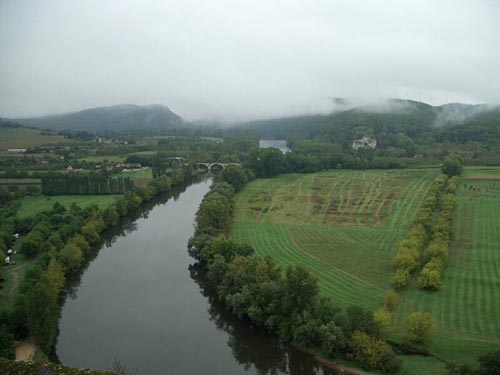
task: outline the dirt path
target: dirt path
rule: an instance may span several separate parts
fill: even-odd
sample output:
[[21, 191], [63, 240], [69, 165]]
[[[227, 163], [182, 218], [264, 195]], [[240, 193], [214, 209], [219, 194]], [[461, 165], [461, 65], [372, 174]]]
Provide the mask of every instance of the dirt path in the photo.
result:
[[18, 274], [15, 270], [13, 273], [13, 282], [10, 290], [8, 294], [8, 298], [12, 299], [17, 288], [19, 283], [19, 279]]
[[37, 348], [36, 342], [33, 338], [29, 338], [24, 341], [20, 343], [16, 346], [15, 351], [15, 358], [16, 360], [28, 362], [33, 360], [34, 358], [35, 352]]
[[18, 271], [32, 264], [32, 262], [30, 262], [11, 268], [4, 273], [7, 274], [12, 274], [13, 278], [13, 282], [9, 292], [8, 293], [7, 297], [11, 299], [12, 298], [13, 298], [19, 284], [19, 280]]

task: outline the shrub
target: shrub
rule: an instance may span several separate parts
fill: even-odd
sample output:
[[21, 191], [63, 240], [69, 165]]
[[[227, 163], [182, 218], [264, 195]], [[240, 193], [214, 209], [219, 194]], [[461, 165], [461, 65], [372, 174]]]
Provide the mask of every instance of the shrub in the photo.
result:
[[398, 308], [400, 301], [400, 297], [398, 293], [394, 290], [391, 290], [385, 293], [384, 297], [383, 304], [386, 308], [388, 311], [393, 312]]
[[387, 310], [385, 306], [380, 308], [374, 312], [374, 319], [377, 325], [380, 330], [384, 329], [390, 326], [392, 322], [393, 317], [391, 312]]
[[424, 252], [424, 261], [428, 261], [432, 258], [437, 258], [441, 259], [443, 263], [447, 262], [449, 255], [448, 244], [443, 240], [433, 240]]
[[344, 350], [346, 346], [346, 341], [345, 337], [341, 328], [337, 326], [334, 322], [330, 322], [327, 324], [321, 326], [319, 330], [321, 346], [322, 350], [330, 354]]
[[411, 342], [419, 343], [423, 343], [429, 339], [436, 329], [434, 320], [432, 318], [431, 314], [427, 312], [414, 312], [406, 318], [404, 323], [405, 327], [408, 337]]
[[361, 365], [364, 369], [373, 369], [377, 368], [384, 372], [395, 372], [399, 370], [402, 362], [399, 360], [388, 344], [382, 341], [361, 332], [355, 332], [352, 336], [352, 346], [355, 358]]
[[478, 375], [500, 375], [500, 350], [496, 350], [498, 351], [493, 351], [489, 353], [479, 357], [478, 361], [480, 365]]
[[397, 356], [391, 348], [385, 349], [380, 358], [380, 362], [378, 367], [382, 372], [387, 373], [393, 373], [398, 372], [401, 368], [402, 364], [402, 360], [399, 358]]
[[60, 251], [60, 258], [63, 264], [70, 270], [74, 270], [78, 269], [81, 264], [83, 260], [83, 256], [82, 252], [79, 247], [73, 244], [68, 244]]
[[395, 273], [392, 276], [390, 280], [391, 285], [397, 289], [399, 289], [405, 286], [409, 283], [410, 279], [410, 274], [408, 270], [406, 269], [397, 269]]
[[420, 288], [430, 290], [439, 290], [442, 286], [442, 272], [438, 270], [424, 267], [421, 272], [418, 281]]
[[418, 265], [418, 263], [417, 259], [415, 259], [414, 255], [413, 257], [409, 251], [398, 251], [398, 252], [395, 256], [391, 261], [391, 264], [394, 268], [399, 269], [405, 269], [409, 271], [410, 272], [414, 270]]

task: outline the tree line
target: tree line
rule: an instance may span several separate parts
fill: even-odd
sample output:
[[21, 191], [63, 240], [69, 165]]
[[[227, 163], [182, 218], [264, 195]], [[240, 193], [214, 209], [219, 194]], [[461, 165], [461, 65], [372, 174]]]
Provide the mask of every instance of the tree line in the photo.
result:
[[390, 280], [391, 285], [397, 289], [404, 287], [410, 282], [410, 275], [417, 269], [420, 264], [422, 255], [425, 247], [432, 232], [435, 213], [438, 208], [440, 198], [447, 181], [447, 176], [443, 174], [439, 174], [434, 180], [425, 198], [423, 203], [411, 225], [405, 237], [399, 244], [394, 257], [391, 259], [391, 265], [396, 269]]
[[459, 175], [462, 171], [461, 159], [454, 155], [450, 155], [443, 160], [442, 173], [435, 178], [422, 204], [405, 237], [399, 244], [391, 263], [395, 270], [390, 280], [391, 285], [397, 289], [404, 288], [410, 281], [411, 274], [421, 266], [422, 260], [425, 264], [420, 272], [418, 282], [421, 289], [438, 290], [442, 285], [442, 274], [449, 255], [449, 251], [453, 230], [453, 214], [456, 204], [455, 195], [457, 191], [459, 182]]
[[89, 195], [112, 194], [122, 194], [132, 190], [134, 185], [129, 177], [116, 177], [112, 178], [103, 174], [89, 173], [61, 173], [41, 176], [41, 184], [42, 194], [49, 195]]
[[103, 231], [119, 224], [120, 219], [135, 211], [143, 203], [150, 201], [158, 194], [170, 191], [175, 186], [187, 182], [191, 177], [191, 173], [185, 169], [172, 170], [168, 175], [152, 180], [148, 186], [135, 188], [118, 198], [105, 209], [100, 209], [95, 205], [83, 209], [74, 204], [68, 209], [56, 202], [50, 211], [42, 212], [31, 218], [21, 219], [15, 216], [15, 210], [0, 226], [0, 232], [10, 238], [14, 232], [28, 233], [21, 244], [20, 252], [29, 257], [37, 257], [34, 265], [28, 268], [16, 294], [12, 308], [0, 310], [0, 355], [9, 358], [13, 358], [12, 339], [22, 339], [31, 335], [36, 337], [41, 348], [46, 354], [50, 351], [57, 334], [61, 294], [67, 275], [80, 269], [89, 255], [92, 246], [99, 243]]
[[454, 176], [448, 179], [444, 193], [440, 196], [438, 217], [432, 228], [431, 238], [426, 249], [423, 251], [423, 259], [425, 263], [420, 273], [418, 280], [420, 288], [430, 290], [439, 290], [442, 285], [442, 274], [449, 258], [450, 248], [453, 232], [453, 215], [456, 205], [456, 199], [455, 195], [458, 188], [459, 180], [459, 176]]
[[285, 154], [275, 148], [264, 148], [266, 149], [255, 148], [250, 151], [247, 165], [254, 172], [257, 177], [262, 177], [266, 178], [275, 176], [284, 173], [313, 173], [330, 169], [395, 169], [407, 167], [405, 163], [402, 159], [380, 156], [375, 156], [374, 150], [360, 150], [355, 153], [347, 153], [339, 151], [330, 145], [325, 145], [319, 142], [316, 149], [312, 149], [306, 148], [302, 150], [298, 149]]

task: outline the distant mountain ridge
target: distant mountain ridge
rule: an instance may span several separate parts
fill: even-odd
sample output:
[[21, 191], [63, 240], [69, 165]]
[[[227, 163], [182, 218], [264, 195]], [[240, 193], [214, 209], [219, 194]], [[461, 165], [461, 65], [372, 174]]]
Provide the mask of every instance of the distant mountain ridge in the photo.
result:
[[[197, 132], [207, 135], [220, 133], [217, 129], [223, 129], [224, 134], [233, 135], [249, 132], [262, 138], [286, 139], [294, 135], [308, 138], [323, 137], [333, 142], [337, 139], [344, 139], [366, 133], [376, 135], [401, 132], [413, 138], [429, 133], [442, 132], [449, 128], [461, 128], [474, 127], [466, 133], [474, 132], [474, 139], [496, 135], [500, 124], [500, 106], [478, 105], [456, 103], [434, 106], [421, 102], [402, 99], [393, 99], [377, 104], [358, 106], [352, 106], [347, 99], [335, 98], [336, 110], [326, 114], [316, 114], [264, 119], [232, 124], [209, 121], [188, 122], [165, 106], [157, 104], [142, 106], [131, 104], [124, 104], [87, 109], [76, 112], [32, 118], [12, 120], [26, 126], [63, 130], [88, 131], [99, 133], [166, 134], [189, 135]], [[483, 132], [484, 136], [479, 133], [479, 127]]]
[[111, 106], [91, 108], [75, 112], [31, 118], [15, 119], [15, 121], [24, 125], [37, 127], [38, 128], [62, 129], [99, 132], [117, 132], [126, 131], [136, 133], [143, 131], [148, 131], [155, 132], [169, 129], [186, 127], [190, 124], [184, 121], [180, 116], [173, 112], [168, 107], [158, 104], [142, 106], [131, 104], [120, 104]]
[[471, 141], [489, 139], [500, 139], [498, 135], [500, 131], [500, 106], [493, 106], [481, 104], [477, 105], [457, 103], [434, 106], [422, 102], [400, 99], [393, 99], [381, 104], [352, 107], [327, 114], [307, 115], [259, 120], [242, 123], [238, 126], [231, 129], [232, 134], [244, 133], [253, 134], [265, 139], [292, 139], [296, 138], [319, 139], [329, 142], [340, 143], [347, 147], [352, 140], [364, 135], [386, 138], [398, 134], [403, 134], [414, 139], [427, 135], [440, 139], [444, 137], [458, 141]]

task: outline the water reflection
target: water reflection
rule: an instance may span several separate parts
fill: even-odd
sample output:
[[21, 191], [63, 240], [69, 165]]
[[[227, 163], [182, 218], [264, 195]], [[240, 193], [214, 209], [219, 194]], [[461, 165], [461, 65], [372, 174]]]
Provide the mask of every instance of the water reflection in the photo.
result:
[[[64, 298], [77, 299], [77, 291], [81, 284], [82, 278], [89, 266], [95, 259], [99, 253], [105, 248], [110, 248], [121, 237], [125, 237], [138, 229], [137, 222], [138, 219], [147, 219], [150, 213], [156, 206], [164, 204], [171, 199], [177, 201], [182, 193], [186, 191], [188, 185], [184, 185], [175, 188], [170, 192], [163, 194], [144, 204], [136, 210], [128, 214], [128, 216], [121, 218], [118, 225], [103, 232], [100, 241], [92, 247], [90, 252], [84, 261], [82, 267], [76, 272], [69, 274], [66, 279], [66, 285], [64, 289]], [[205, 180], [205, 177], [199, 177], [194, 179], [192, 183], [196, 183]]]
[[228, 312], [215, 298], [205, 281], [204, 274], [193, 262], [186, 250], [187, 241], [194, 231], [194, 217], [200, 202], [209, 187], [209, 182], [203, 180], [177, 190], [146, 205], [122, 221], [119, 226], [103, 234], [101, 243], [93, 249], [83, 269], [78, 273], [68, 277], [65, 302], [61, 314], [59, 335], [52, 360], [60, 359], [66, 365], [109, 370], [115, 357], [142, 375], [203, 373], [208, 374], [328, 374], [313, 357], [281, 343], [247, 321], [240, 320]]
[[332, 375], [336, 373], [321, 366], [312, 356], [301, 351], [292, 346], [281, 343], [278, 339], [269, 335], [262, 329], [253, 325], [247, 320], [238, 319], [235, 315], [230, 313], [217, 299], [214, 292], [208, 284], [203, 270], [197, 264], [189, 265], [189, 270], [191, 277], [200, 288], [200, 293], [209, 300], [208, 318], [214, 322], [218, 329], [229, 335], [227, 344], [231, 349], [233, 357], [247, 370], [253, 367], [259, 374], [290, 374], [294, 375], [305, 374], [317, 374]]

